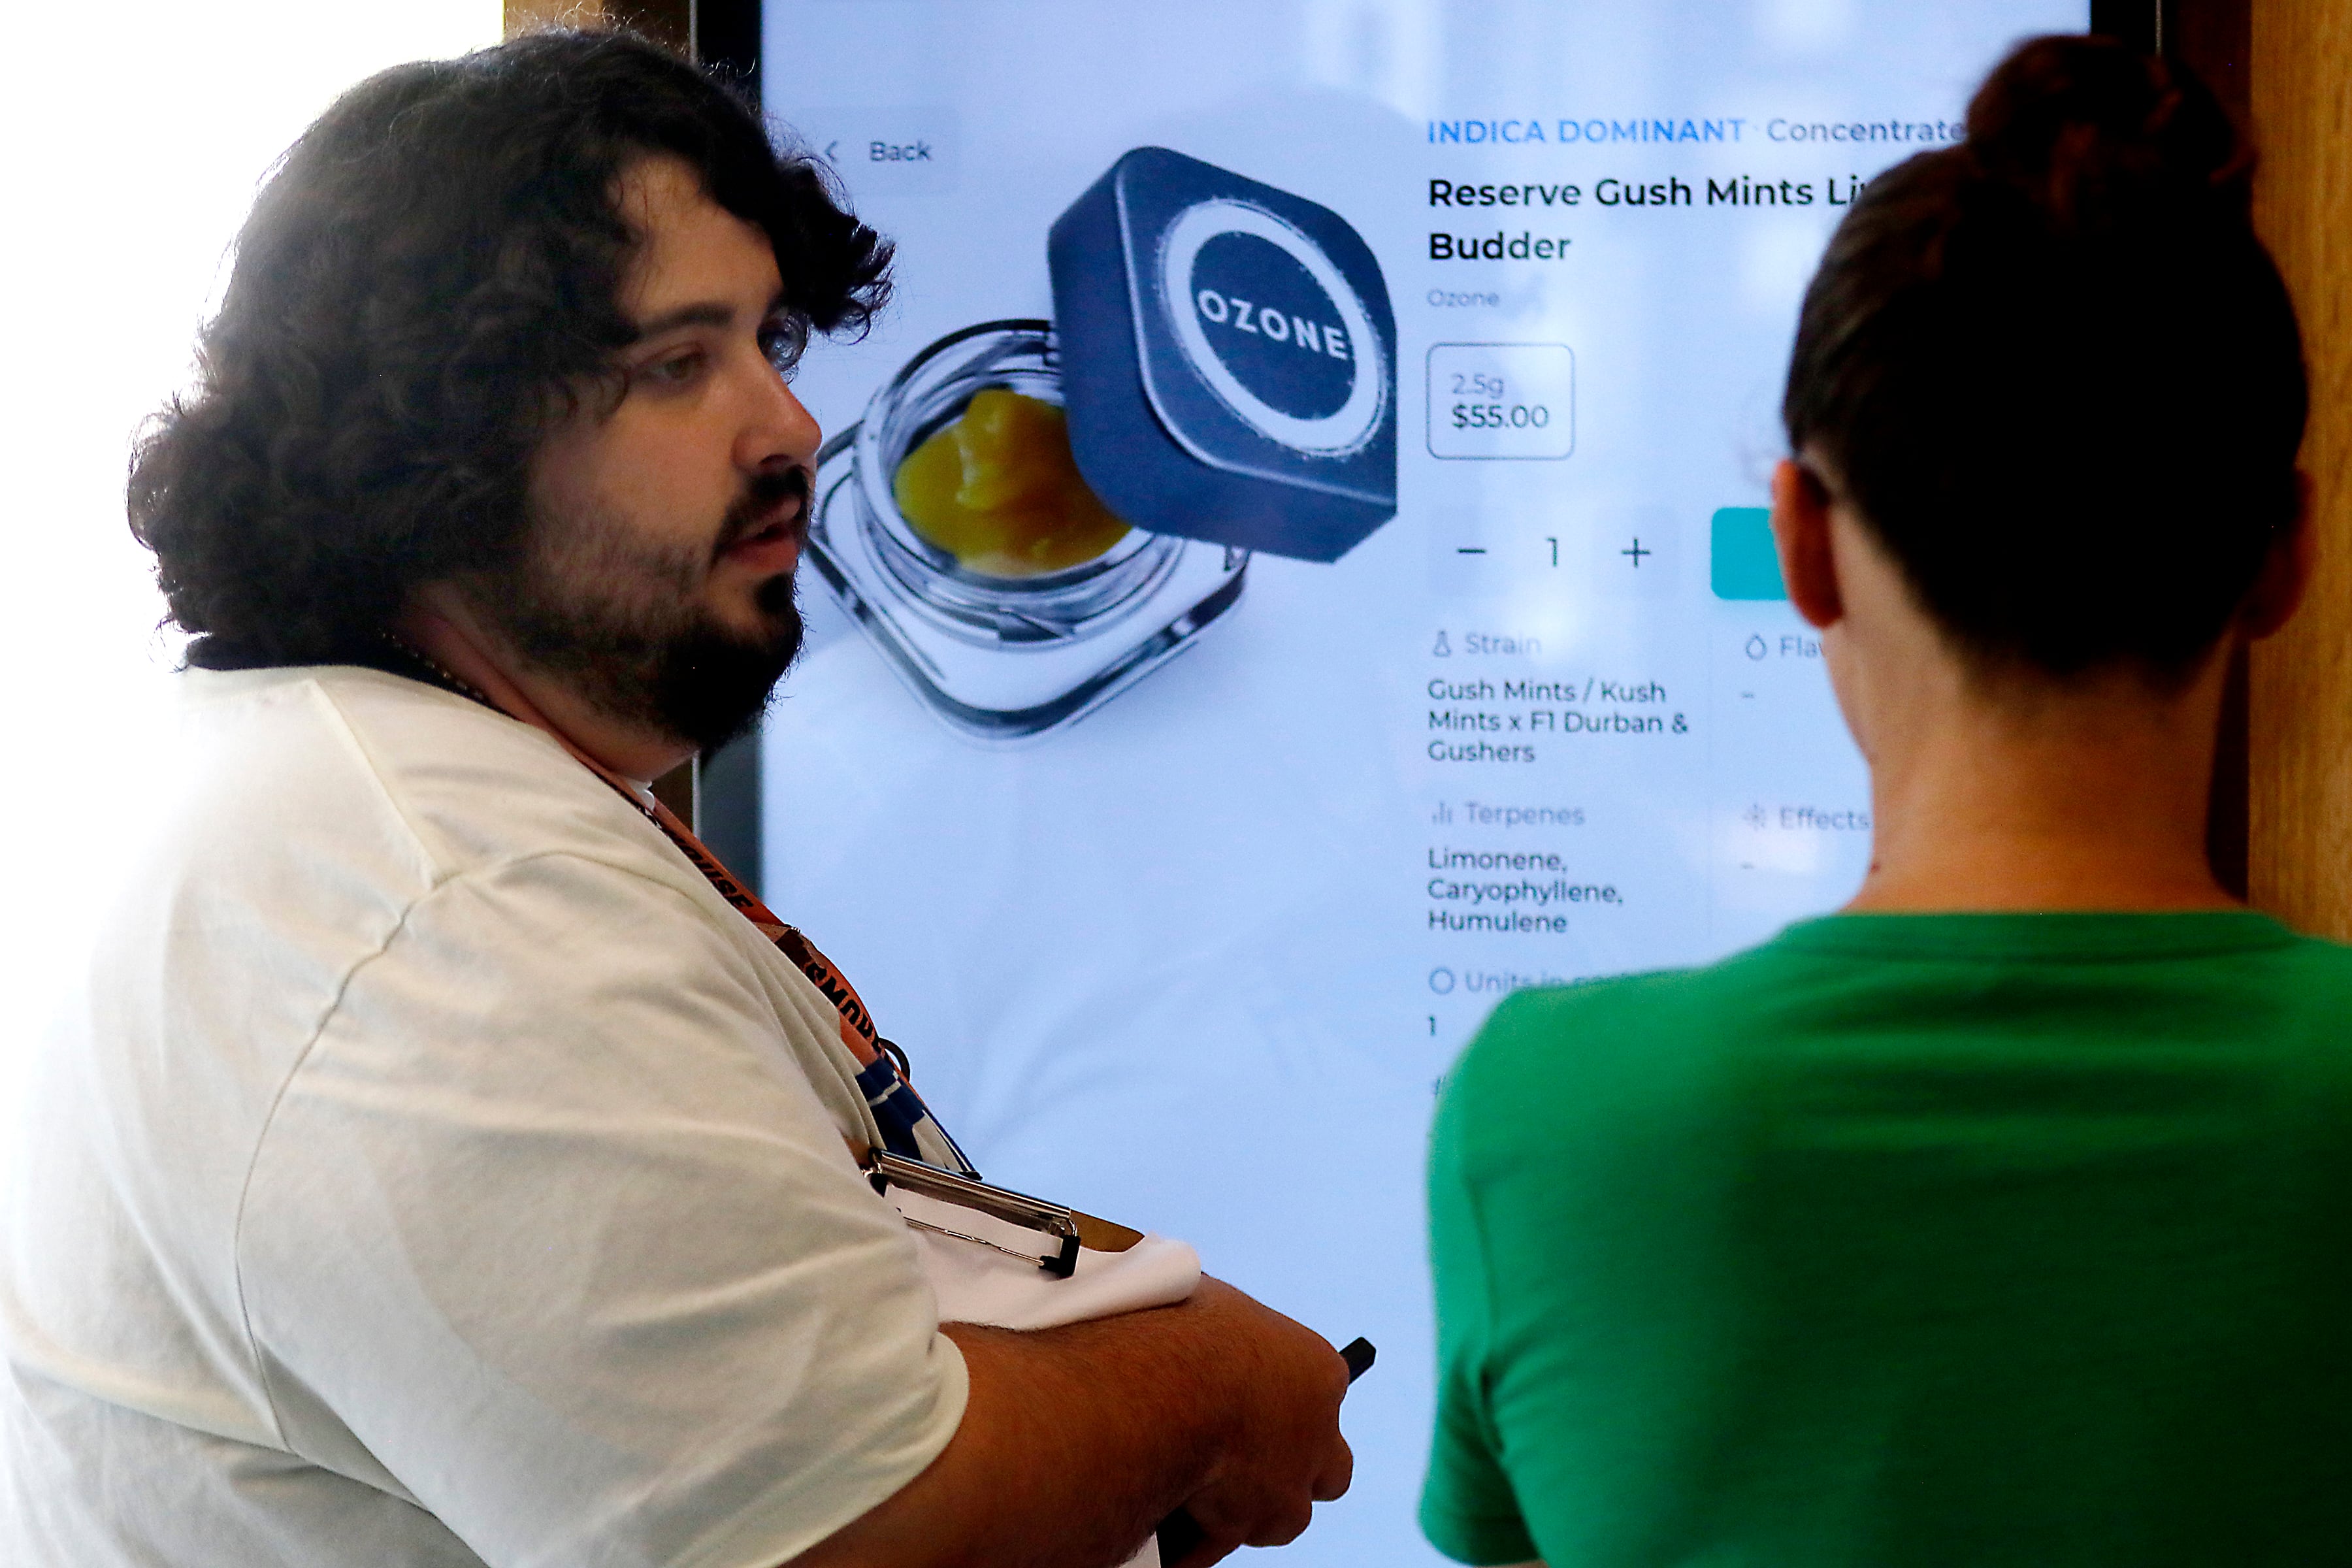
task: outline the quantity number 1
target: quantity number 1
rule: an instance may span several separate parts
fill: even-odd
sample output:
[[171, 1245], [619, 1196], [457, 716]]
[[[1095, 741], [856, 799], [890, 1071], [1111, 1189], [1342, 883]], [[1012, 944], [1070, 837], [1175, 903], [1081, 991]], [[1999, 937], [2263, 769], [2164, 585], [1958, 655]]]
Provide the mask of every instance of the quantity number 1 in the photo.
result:
[[1557, 343], [1438, 343], [1430, 348], [1427, 364], [1427, 445], [1432, 456], [1444, 459], [1498, 460], [1557, 460], [1571, 456], [1574, 445], [1575, 362], [1570, 349]]

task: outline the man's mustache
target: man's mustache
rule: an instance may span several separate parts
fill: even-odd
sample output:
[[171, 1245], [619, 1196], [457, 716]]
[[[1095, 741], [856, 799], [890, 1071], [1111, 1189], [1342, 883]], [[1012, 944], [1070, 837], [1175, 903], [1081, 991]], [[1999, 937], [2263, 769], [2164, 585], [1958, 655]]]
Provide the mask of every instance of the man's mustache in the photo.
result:
[[799, 466], [757, 475], [746, 485], [745, 493], [727, 510], [714, 552], [721, 552], [744, 538], [768, 528], [778, 521], [776, 514], [787, 501], [797, 500], [800, 503], [792, 519], [795, 531], [804, 538], [811, 486], [808, 470]]

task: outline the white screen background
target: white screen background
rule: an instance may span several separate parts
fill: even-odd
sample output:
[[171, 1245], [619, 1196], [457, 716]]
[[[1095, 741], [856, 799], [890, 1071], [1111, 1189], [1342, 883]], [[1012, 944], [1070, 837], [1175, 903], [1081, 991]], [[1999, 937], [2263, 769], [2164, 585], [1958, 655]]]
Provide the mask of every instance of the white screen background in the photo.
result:
[[[1412, 1522], [1433, 1396], [1421, 1165], [1439, 1077], [1510, 984], [1707, 961], [1843, 900], [1867, 864], [1866, 777], [1786, 604], [1720, 601], [1709, 589], [1709, 521], [1718, 507], [1761, 507], [1796, 303], [1836, 216], [1826, 183], [1872, 175], [1915, 147], [1774, 141], [1769, 123], [1957, 120], [1983, 71], [2018, 37], [2084, 26], [2080, 0], [1679, 0], [1635, 6], [1538, 0], [1192, 0], [1183, 6], [1103, 0], [776, 0], [766, 16], [763, 65], [769, 111], [834, 158], [860, 214], [899, 243], [898, 303], [866, 342], [813, 350], [800, 389], [831, 433], [924, 344], [982, 320], [1052, 315], [1045, 234], [1060, 212], [1129, 148], [1161, 144], [1324, 204], [1351, 222], [1380, 258], [1398, 318], [1400, 514], [1335, 565], [1255, 557], [1242, 602], [1188, 651], [1078, 723], [1006, 750], [952, 734], [803, 573], [809, 649], [769, 717], [763, 757], [766, 898], [838, 961], [914, 1062], [919, 1088], [991, 1179], [1194, 1241], [1211, 1269], [1339, 1342], [1369, 1334], [1381, 1356], [1346, 1406], [1358, 1479], [1287, 1559], [1349, 1565], [1433, 1562]], [[1435, 458], [1424, 440], [1433, 344], [1566, 344], [1575, 358], [1574, 454], [1555, 462]], [[1620, 710], [1683, 716], [1683, 733], [1538, 737], [1533, 764], [1433, 762], [1431, 681], [1486, 679], [1656, 692]], [[1432, 930], [1432, 851], [1555, 853], [1573, 883], [1617, 889], [1619, 902], [1571, 907], [1564, 935]], [[1433, 121], [1740, 120], [1738, 142], [1433, 143]], [[1596, 182], [1730, 179], [1811, 181], [1814, 205], [1602, 209]], [[1428, 180], [1577, 183], [1585, 200], [1566, 214], [1433, 210]], [[1562, 261], [1430, 261], [1430, 233], [1532, 230], [1572, 238]], [[1576, 826], [1481, 824], [1472, 803], [1581, 813]], [[930, 145], [923, 163], [877, 163], [863, 154], [875, 138]], [[1534, 655], [1472, 657], [1468, 634], [1540, 643]], [[1491, 292], [1493, 306], [1434, 305], [1432, 299]]]

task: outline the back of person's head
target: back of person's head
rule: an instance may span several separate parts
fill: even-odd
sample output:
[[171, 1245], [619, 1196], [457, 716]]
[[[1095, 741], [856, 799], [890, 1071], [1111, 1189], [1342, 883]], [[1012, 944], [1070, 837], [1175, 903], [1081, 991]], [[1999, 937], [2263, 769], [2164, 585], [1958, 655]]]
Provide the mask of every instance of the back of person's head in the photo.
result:
[[2296, 323], [2283, 281], [2251, 226], [2251, 154], [2210, 92], [2185, 71], [2104, 40], [2052, 37], [2023, 44], [1995, 70], [1970, 104], [1963, 143], [1916, 156], [1873, 181], [1839, 227], [1803, 304], [1782, 412], [1790, 442], [1886, 547], [1950, 645], [1977, 669], [2058, 679], [2129, 668], [2168, 687], [2194, 670], [2228, 628], [2273, 543], [2295, 525], [2306, 390]]
[[241, 232], [221, 310], [201, 336], [198, 388], [162, 414], [135, 457], [128, 495], [132, 531], [153, 551], [173, 619], [203, 637], [190, 655], [197, 664], [313, 662], [348, 656], [388, 625], [415, 585], [507, 564], [524, 538], [529, 462], [546, 426], [581, 395], [609, 384], [613, 353], [633, 336], [617, 298], [638, 239], [615, 203], [623, 170], [648, 154], [682, 157], [717, 205], [765, 231], [773, 247], [789, 309], [820, 331], [860, 328], [887, 296], [889, 247], [835, 204], [813, 161], [776, 153], [757, 112], [690, 65], [625, 33], [543, 32], [456, 60], [411, 64], [383, 72], [343, 95], [286, 153]]

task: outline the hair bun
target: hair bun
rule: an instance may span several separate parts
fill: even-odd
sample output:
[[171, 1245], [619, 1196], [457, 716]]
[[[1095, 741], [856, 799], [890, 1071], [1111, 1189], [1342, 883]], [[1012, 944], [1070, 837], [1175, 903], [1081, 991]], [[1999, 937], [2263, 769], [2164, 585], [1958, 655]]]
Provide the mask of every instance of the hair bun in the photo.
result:
[[2064, 36], [2039, 38], [2015, 51], [1985, 82], [1968, 110], [1968, 146], [1986, 174], [2021, 191], [2061, 229], [2082, 233], [2222, 216], [2243, 224], [2251, 198], [2252, 153], [2212, 94], [2194, 75], [2108, 39]]

